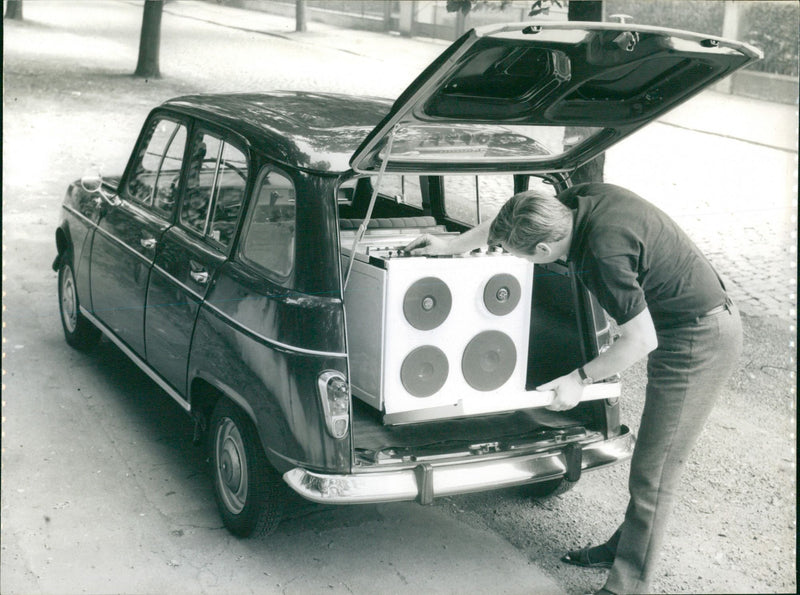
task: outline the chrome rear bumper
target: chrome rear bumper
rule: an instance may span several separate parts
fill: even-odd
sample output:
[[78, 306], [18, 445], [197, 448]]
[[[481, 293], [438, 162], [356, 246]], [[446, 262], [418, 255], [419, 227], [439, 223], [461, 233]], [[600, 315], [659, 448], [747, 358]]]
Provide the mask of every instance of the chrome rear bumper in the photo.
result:
[[[513, 455], [456, 463], [423, 463], [411, 469], [344, 474], [319, 474], [297, 467], [282, 475], [287, 484], [304, 498], [315, 502], [333, 504], [351, 504], [417, 500], [426, 503], [438, 497], [512, 486], [558, 478], [578, 471], [568, 469], [568, 448], [524, 455]], [[621, 434], [610, 439], [581, 446], [580, 471], [591, 470], [615, 464], [631, 457], [635, 441], [633, 434], [624, 425]]]

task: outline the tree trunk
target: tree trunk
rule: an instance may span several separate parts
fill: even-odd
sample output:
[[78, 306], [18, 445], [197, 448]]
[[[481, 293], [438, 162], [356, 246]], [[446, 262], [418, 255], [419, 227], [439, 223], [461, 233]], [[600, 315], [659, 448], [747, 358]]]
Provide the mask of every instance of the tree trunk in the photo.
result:
[[[603, 21], [603, 0], [570, 0], [568, 7], [568, 21]], [[603, 153], [575, 170], [571, 178], [573, 183], [592, 182], [604, 182], [604, 169], [605, 153]], [[579, 128], [567, 127], [565, 134], [566, 138], [578, 136]]]
[[141, 30], [138, 63], [134, 76], [146, 78], [160, 78], [159, 58], [160, 48], [161, 24], [164, 2], [163, 0], [145, 0]]
[[23, 19], [22, 8], [22, 0], [7, 0], [7, 5], [6, 12], [4, 18], [8, 19], [21, 20]]
[[392, 30], [392, 23], [391, 25], [392, 17], [392, 1], [384, 1], [383, 6], [384, 30], [387, 32]]
[[305, 0], [295, 0], [296, 8], [296, 32], [307, 32], [306, 4]]

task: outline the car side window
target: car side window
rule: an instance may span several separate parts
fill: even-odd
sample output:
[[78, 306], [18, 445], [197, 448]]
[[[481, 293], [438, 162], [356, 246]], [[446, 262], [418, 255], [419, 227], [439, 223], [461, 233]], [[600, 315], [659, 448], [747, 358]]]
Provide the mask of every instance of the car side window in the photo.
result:
[[473, 226], [495, 216], [501, 207], [514, 193], [514, 181], [512, 175], [450, 175], [444, 177], [444, 201], [445, 211], [448, 217]]
[[295, 230], [295, 192], [293, 183], [288, 176], [267, 166], [261, 173], [256, 189], [255, 199], [252, 203], [242, 245], [242, 255], [244, 259], [281, 277], [286, 277], [292, 270], [294, 262]]
[[[423, 203], [419, 177], [417, 176], [411, 176], [387, 174], [381, 178], [380, 194], [392, 196], [397, 202], [417, 207], [422, 209]], [[377, 178], [374, 178], [373, 184], [377, 183]]]
[[244, 198], [248, 174], [248, 166], [245, 154], [236, 147], [209, 133], [201, 132], [194, 135], [190, 146], [187, 169], [186, 186], [180, 214], [180, 221], [182, 225], [228, 248], [232, 240]]
[[[500, 208], [514, 193], [514, 180], [512, 175], [450, 175], [443, 177], [444, 187], [444, 198], [445, 212], [449, 217], [472, 226], [476, 225], [480, 222], [495, 217]], [[536, 176], [528, 176], [528, 189], [535, 189], [554, 196], [556, 191], [553, 185]]]
[[156, 208], [161, 214], [168, 216], [172, 214], [179, 189], [179, 181], [186, 141], [187, 130], [183, 124], [166, 118], [156, 118], [151, 123], [144, 143], [142, 144], [126, 187], [126, 195], [133, 200]]

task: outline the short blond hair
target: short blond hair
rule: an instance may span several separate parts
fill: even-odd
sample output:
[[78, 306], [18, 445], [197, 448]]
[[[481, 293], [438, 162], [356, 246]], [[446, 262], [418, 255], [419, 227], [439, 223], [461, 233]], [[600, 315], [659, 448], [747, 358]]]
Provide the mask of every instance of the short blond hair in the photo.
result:
[[488, 245], [501, 245], [524, 254], [533, 255], [538, 243], [559, 241], [568, 235], [573, 225], [572, 211], [554, 196], [537, 190], [527, 190], [514, 195], [502, 206], [490, 228], [488, 239]]

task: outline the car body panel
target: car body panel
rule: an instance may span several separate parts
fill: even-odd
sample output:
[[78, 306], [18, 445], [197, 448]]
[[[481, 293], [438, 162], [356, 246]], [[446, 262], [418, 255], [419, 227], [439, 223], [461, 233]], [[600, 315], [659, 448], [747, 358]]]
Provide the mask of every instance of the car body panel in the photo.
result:
[[346, 373], [346, 359], [344, 355], [311, 353], [272, 343], [223, 316], [216, 308], [204, 304], [198, 317], [189, 364], [189, 377], [203, 379], [249, 410], [265, 449], [273, 465], [281, 471], [299, 465], [317, 469], [336, 469], [340, 472], [349, 472], [351, 461], [350, 440], [334, 440], [324, 429], [323, 413], [316, 394], [316, 377], [320, 370], [336, 369]]
[[117, 206], [107, 210], [99, 222], [92, 246], [91, 275], [92, 312], [140, 356], [145, 357], [144, 332], [144, 318], [149, 276], [161, 236], [170, 224], [142, 207], [130, 201], [123, 201]]
[[[206, 120], [210, 119], [222, 126], [236, 128], [249, 138], [255, 138], [277, 163], [298, 169], [334, 173], [347, 171], [352, 153], [368, 133], [385, 115], [391, 104], [390, 100], [378, 98], [366, 98], [324, 93], [277, 91], [266, 94], [228, 94], [216, 96], [191, 96], [179, 97], [166, 102], [165, 106], [184, 114], [199, 116]], [[202, 109], [198, 109], [198, 98], [202, 104]]]
[[76, 281], [76, 288], [84, 306], [91, 308], [90, 273], [89, 259], [91, 252], [91, 245], [94, 235], [94, 230], [104, 210], [103, 202], [97, 195], [82, 188], [80, 183], [76, 181], [68, 189], [62, 205], [62, 211], [63, 221], [59, 231], [62, 235], [59, 241], [72, 252], [72, 263]]
[[225, 259], [225, 255], [205, 245], [189, 232], [177, 226], [173, 226], [162, 236], [147, 291], [147, 306], [145, 318], [145, 332], [148, 362], [172, 385], [182, 393], [186, 394], [187, 370], [189, 352], [195, 322], [200, 305], [216, 277], [217, 271]]

